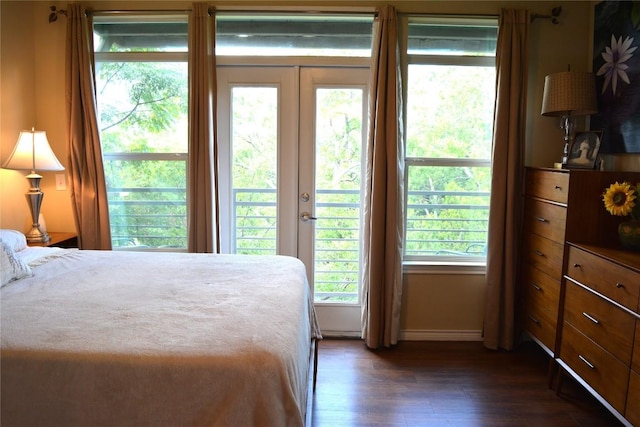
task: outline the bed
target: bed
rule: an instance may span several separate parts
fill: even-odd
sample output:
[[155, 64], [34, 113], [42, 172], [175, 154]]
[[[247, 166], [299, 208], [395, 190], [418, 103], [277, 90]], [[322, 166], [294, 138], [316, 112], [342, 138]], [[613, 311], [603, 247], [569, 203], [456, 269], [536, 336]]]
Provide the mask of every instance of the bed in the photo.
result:
[[20, 237], [5, 231], [0, 236], [2, 255], [0, 386], [2, 426], [74, 425], [111, 426], [301, 426], [309, 423], [315, 342], [320, 336], [303, 263], [292, 257], [102, 251], [25, 247]]

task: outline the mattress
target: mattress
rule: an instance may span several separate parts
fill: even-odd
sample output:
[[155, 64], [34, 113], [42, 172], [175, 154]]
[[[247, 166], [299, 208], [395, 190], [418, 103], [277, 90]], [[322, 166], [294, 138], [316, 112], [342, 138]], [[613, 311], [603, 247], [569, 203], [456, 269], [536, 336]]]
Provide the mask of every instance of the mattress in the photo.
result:
[[43, 256], [24, 253], [32, 268], [32, 276], [10, 282], [1, 289], [1, 414], [3, 426], [45, 425], [144, 426], [210, 425], [215, 426], [304, 426], [309, 379], [310, 344], [319, 334], [304, 265], [297, 259], [284, 256], [261, 256], [105, 251], [57, 250]]

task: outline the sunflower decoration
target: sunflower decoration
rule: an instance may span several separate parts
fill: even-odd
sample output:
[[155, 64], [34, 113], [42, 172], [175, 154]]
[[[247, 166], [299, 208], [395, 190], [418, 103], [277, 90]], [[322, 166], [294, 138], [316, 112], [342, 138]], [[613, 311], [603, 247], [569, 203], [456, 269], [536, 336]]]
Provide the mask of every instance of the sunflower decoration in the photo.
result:
[[640, 219], [640, 205], [638, 199], [638, 188], [640, 184], [635, 186], [626, 181], [621, 183], [617, 182], [609, 186], [602, 195], [605, 208], [611, 214], [617, 216], [625, 216], [629, 215], [634, 219]]

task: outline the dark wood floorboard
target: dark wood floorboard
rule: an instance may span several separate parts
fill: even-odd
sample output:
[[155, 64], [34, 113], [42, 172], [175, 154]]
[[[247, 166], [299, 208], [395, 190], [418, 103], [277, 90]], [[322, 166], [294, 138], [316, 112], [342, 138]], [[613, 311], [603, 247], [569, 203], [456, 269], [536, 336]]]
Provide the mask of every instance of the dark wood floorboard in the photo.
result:
[[361, 340], [324, 339], [319, 346], [318, 374], [313, 409], [313, 427], [397, 426], [454, 426], [458, 427], [549, 426], [617, 427], [622, 425], [579, 385], [569, 379], [565, 380], [560, 398], [547, 385], [548, 356], [533, 342], [522, 343], [512, 352], [486, 350], [480, 342], [401, 342], [395, 348], [370, 351]]

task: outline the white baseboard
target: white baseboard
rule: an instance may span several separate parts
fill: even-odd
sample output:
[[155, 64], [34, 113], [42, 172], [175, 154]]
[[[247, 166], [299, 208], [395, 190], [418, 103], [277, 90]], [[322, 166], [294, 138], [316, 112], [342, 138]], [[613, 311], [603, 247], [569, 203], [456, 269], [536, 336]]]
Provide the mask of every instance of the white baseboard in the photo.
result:
[[400, 332], [400, 340], [403, 341], [482, 341], [482, 330], [404, 330]]

